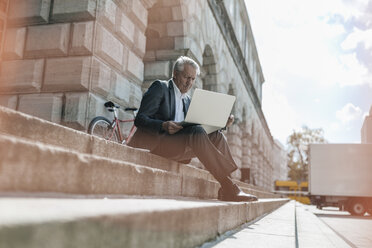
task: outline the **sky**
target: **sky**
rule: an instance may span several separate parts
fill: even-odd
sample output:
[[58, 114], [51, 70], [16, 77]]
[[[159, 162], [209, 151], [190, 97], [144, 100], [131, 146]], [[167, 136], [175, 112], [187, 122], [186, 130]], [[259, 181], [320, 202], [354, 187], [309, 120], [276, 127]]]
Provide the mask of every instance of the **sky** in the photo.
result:
[[264, 77], [262, 108], [273, 137], [285, 145], [287, 138], [294, 130], [299, 131], [304, 124], [310, 128], [323, 128], [325, 139], [330, 143], [360, 143], [361, 139], [360, 135], [364, 117], [368, 114], [372, 104], [372, 0], [245, 0], [258, 53]]

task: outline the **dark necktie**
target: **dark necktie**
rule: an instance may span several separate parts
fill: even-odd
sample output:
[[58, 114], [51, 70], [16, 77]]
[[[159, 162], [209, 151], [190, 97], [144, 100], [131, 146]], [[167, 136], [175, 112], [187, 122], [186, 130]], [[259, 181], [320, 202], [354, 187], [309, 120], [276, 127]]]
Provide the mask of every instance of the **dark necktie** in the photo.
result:
[[186, 99], [182, 98], [183, 107], [184, 117], [185, 119], [186, 115], [186, 105], [185, 100]]

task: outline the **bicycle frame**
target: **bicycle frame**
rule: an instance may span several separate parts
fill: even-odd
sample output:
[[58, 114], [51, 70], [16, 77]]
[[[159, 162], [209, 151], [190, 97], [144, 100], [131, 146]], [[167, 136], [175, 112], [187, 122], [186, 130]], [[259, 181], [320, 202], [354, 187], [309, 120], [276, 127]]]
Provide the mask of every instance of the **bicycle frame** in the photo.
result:
[[116, 125], [118, 128], [119, 135], [120, 141], [122, 144], [127, 144], [131, 139], [133, 135], [136, 130], [136, 126], [134, 125], [132, 126], [126, 139], [125, 140], [123, 136], [122, 138], [122, 133], [120, 129], [120, 125], [118, 125], [119, 123], [134, 122], [134, 119], [126, 120], [122, 120], [116, 119], [117, 124]]
[[135, 119], [124, 120], [120, 120], [118, 117], [116, 108], [115, 110], [114, 108], [114, 119], [111, 125], [112, 125], [113, 131], [110, 137], [109, 138], [110, 141], [116, 131], [118, 135], [120, 140], [121, 145], [122, 144], [127, 144], [131, 139], [133, 135], [136, 130], [136, 126], [134, 124], [131, 128], [127, 137], [123, 137], [120, 127], [120, 123], [134, 122]]

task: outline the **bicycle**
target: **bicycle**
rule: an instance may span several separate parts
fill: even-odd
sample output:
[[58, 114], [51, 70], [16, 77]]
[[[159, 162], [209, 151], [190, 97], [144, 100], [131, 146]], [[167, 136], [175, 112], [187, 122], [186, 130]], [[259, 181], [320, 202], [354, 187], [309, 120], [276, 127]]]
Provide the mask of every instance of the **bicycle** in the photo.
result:
[[[106, 117], [100, 116], [94, 117], [90, 123], [89, 122], [88, 133], [105, 139], [123, 144], [127, 144], [130, 140], [136, 130], [136, 126], [134, 124], [134, 119], [122, 120], [118, 118], [118, 110], [121, 106], [115, 105], [113, 102], [109, 101], [104, 104], [104, 105], [109, 112], [113, 112], [114, 118], [111, 122]], [[133, 123], [132, 127], [129, 130], [129, 132], [125, 133], [122, 132], [119, 123]], [[135, 118], [138, 108], [125, 108], [124, 111], [132, 111]]]

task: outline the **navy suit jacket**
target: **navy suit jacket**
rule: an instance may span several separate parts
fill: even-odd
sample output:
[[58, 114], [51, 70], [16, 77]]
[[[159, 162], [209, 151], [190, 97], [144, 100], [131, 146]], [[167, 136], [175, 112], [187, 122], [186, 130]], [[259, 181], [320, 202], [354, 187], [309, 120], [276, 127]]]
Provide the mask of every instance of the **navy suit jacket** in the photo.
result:
[[[176, 87], [172, 79], [168, 81], [164, 81], [158, 80], [153, 82], [143, 96], [139, 110], [134, 123], [137, 128], [136, 132], [128, 145], [135, 147], [148, 149], [151, 150], [156, 147], [159, 137], [165, 134], [165, 132], [162, 128], [162, 123], [166, 121], [173, 121], [175, 117], [175, 96], [173, 87]], [[185, 116], [189, 107], [191, 100], [188, 95], [184, 102], [185, 110]]]

